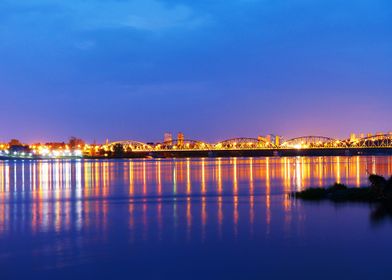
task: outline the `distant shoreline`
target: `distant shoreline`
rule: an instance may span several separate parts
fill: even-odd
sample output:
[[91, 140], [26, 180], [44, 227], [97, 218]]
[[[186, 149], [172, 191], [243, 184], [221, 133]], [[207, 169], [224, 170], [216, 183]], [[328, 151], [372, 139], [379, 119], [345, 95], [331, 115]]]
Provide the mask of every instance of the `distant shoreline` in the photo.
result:
[[330, 149], [262, 149], [240, 150], [201, 150], [193, 151], [189, 150], [163, 151], [137, 152], [129, 152], [119, 155], [97, 156], [78, 156], [56, 157], [28, 156], [0, 156], [0, 160], [40, 160], [63, 159], [112, 159], [155, 158], [208, 158], [231, 157], [286, 157], [305, 156], [309, 157], [332, 156], [392, 156], [392, 148], [372, 148], [340, 149], [332, 148]]

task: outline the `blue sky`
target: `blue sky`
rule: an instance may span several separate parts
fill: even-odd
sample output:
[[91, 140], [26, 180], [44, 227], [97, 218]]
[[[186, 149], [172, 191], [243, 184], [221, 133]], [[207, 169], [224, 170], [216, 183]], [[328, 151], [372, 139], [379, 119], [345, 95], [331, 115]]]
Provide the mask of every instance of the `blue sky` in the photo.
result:
[[259, 134], [275, 133], [290, 137], [315, 134], [336, 137], [345, 137], [351, 132], [391, 131], [392, 74], [392, 2], [388, 0], [199, 0], [84, 0], [0, 0], [0, 69], [1, 119], [0, 140], [6, 141], [14, 136], [25, 141], [65, 140], [73, 135], [92, 141], [131, 139], [146, 141], [160, 141], [165, 131], [183, 131], [188, 138], [212, 141], [239, 136], [253, 137]]

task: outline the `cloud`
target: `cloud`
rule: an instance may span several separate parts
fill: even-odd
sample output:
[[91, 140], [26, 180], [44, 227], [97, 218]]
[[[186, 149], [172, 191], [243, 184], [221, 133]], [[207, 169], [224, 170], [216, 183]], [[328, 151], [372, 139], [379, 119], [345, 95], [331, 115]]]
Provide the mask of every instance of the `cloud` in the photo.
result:
[[[88, 28], [108, 28], [125, 27], [146, 30], [161, 30], [176, 27], [192, 27], [199, 24], [201, 20], [193, 14], [192, 10], [188, 6], [178, 5], [171, 7], [166, 6], [155, 0], [137, 0], [135, 1], [118, 1], [100, 2], [94, 5], [94, 1], [85, 2], [81, 5], [74, 8], [75, 13], [79, 15], [79, 20]], [[95, 8], [91, 9], [92, 5]]]
[[81, 41], [77, 42], [74, 44], [77, 49], [84, 50], [89, 50], [95, 47], [96, 43], [94, 41], [88, 40], [84, 40], [86, 41]]
[[123, 84], [118, 86], [119, 91], [124, 93], [127, 96], [139, 96], [151, 98], [157, 98], [170, 95], [173, 97], [174, 96], [193, 99], [197, 98], [201, 93], [206, 91], [208, 87], [208, 84], [199, 82], [165, 82], [161, 83], [137, 84], [130, 85], [128, 84]]
[[105, 1], [93, 0], [87, 0], [83, 1], [77, 0], [45, 0], [23, 1], [16, 1], [6, 0], [1, 6], [10, 8], [9, 11], [14, 13], [32, 16], [40, 14], [47, 19], [51, 17], [60, 20], [73, 24], [74, 27], [84, 29], [121, 28], [129, 28], [153, 31], [174, 28], [193, 28], [201, 25], [206, 21], [206, 17], [197, 14], [188, 6], [180, 4], [173, 5], [169, 5], [157, 0], [109, 0]]

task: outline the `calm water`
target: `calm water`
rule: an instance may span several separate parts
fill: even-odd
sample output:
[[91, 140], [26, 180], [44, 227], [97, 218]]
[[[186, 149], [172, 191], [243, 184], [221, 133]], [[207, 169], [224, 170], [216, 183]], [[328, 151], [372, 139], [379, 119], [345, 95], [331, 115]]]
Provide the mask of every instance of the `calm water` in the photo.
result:
[[367, 171], [388, 176], [392, 173], [392, 157], [300, 157], [296, 158], [255, 158], [156, 160], [62, 161], [0, 161], [0, 279], [133, 279], [287, 279], [389, 279], [392, 226], [389, 217], [375, 221], [370, 214], [377, 207], [364, 204], [307, 203], [290, 199], [287, 193], [313, 186], [326, 186], [338, 181], [356, 187], [367, 185]]

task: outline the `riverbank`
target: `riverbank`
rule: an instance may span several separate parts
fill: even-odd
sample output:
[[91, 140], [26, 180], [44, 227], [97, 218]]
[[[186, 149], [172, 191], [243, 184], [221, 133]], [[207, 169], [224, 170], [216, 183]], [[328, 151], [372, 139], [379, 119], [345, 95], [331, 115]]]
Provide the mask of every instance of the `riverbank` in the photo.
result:
[[157, 151], [135, 151], [117, 154], [115, 153], [109, 153], [101, 155], [89, 155], [53, 156], [42, 156], [30, 155], [21, 153], [16, 155], [10, 154], [0, 154], [0, 160], [30, 160], [53, 159], [133, 159], [137, 158], [141, 159], [152, 158], [169, 158], [173, 159], [178, 158], [212, 158], [235, 157], [306, 157], [351, 156], [388, 156], [392, 155], [392, 149], [386, 148], [376, 149], [372, 149], [367, 149], [264, 149], [250, 149], [236, 150], [232, 149], [226, 150], [179, 150]]

